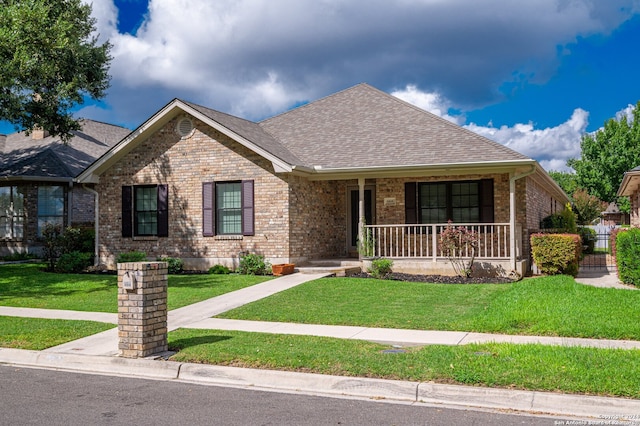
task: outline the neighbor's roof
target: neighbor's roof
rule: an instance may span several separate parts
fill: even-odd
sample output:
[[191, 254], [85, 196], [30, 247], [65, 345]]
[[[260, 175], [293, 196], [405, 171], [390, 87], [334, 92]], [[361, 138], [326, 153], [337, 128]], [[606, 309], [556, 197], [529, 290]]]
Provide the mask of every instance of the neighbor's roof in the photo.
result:
[[444, 119], [416, 107], [366, 84], [360, 84], [351, 88], [263, 121], [259, 125], [277, 139], [307, 167], [324, 169], [339, 168], [384, 167], [511, 161], [531, 159], [504, 146], [474, 133]]
[[36, 140], [22, 132], [12, 134], [0, 137], [0, 179], [7, 180], [68, 180], [77, 176], [97, 158], [102, 155], [131, 131], [122, 127], [87, 119], [80, 120], [81, 130], [73, 132], [73, 136], [66, 145], [57, 137], [48, 136], [42, 139]]

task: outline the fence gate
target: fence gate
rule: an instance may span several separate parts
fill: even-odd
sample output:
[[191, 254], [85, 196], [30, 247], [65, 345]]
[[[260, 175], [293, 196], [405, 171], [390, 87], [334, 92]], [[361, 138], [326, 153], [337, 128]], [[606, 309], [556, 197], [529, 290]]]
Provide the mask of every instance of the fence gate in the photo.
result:
[[610, 227], [596, 226], [594, 228], [596, 232], [596, 237], [593, 252], [591, 253], [585, 253], [583, 259], [580, 263], [580, 268], [587, 270], [616, 270], [616, 265], [611, 253], [609, 239]]

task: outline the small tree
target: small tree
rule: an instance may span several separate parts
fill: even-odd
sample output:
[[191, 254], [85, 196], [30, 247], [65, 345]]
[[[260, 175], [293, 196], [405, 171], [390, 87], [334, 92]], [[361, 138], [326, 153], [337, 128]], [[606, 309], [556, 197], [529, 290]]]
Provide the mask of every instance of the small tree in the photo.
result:
[[601, 213], [605, 210], [607, 206], [606, 202], [602, 201], [596, 197], [589, 194], [585, 189], [577, 189], [573, 195], [573, 201], [576, 212], [578, 225], [588, 225], [596, 219], [600, 217]]
[[440, 235], [440, 244], [442, 252], [446, 255], [453, 267], [456, 274], [462, 277], [470, 277], [477, 249], [478, 249], [479, 239], [478, 233], [463, 226], [454, 227], [450, 220], [447, 225]]

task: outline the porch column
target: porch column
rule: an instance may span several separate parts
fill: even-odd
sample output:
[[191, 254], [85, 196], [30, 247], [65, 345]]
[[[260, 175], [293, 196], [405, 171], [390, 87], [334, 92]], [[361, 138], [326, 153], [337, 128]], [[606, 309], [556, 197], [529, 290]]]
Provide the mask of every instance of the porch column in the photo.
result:
[[[358, 202], [358, 242], [361, 242], [363, 238], [363, 229], [365, 217], [364, 195], [365, 191], [365, 178], [358, 178], [359, 195]], [[359, 253], [359, 259], [363, 256]]]
[[509, 177], [510, 205], [510, 210], [509, 208], [510, 216], [509, 222], [510, 224], [510, 262], [511, 268], [514, 272], [516, 269], [516, 241], [515, 237], [516, 215], [515, 208], [516, 210], [516, 196], [515, 192], [516, 186], [516, 181], [514, 173], [510, 173]]

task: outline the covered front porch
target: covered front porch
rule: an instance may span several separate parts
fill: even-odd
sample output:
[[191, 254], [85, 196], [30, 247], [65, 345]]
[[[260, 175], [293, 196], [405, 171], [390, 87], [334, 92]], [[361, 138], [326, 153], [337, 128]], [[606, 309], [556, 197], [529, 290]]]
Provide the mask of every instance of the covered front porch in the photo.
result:
[[469, 259], [474, 255], [474, 275], [506, 275], [515, 270], [522, 276], [527, 270], [522, 254], [522, 227], [517, 223], [513, 232], [509, 223], [485, 223], [481, 224], [461, 223], [442, 224], [378, 225], [364, 225], [361, 235], [361, 255], [366, 254], [363, 265], [366, 269], [367, 258], [388, 258], [394, 260], [394, 270], [400, 272], [451, 275], [453, 270], [440, 242], [440, 235], [447, 226], [463, 227], [475, 233], [478, 237], [478, 245], [473, 254], [467, 249], [458, 255], [462, 258]]

